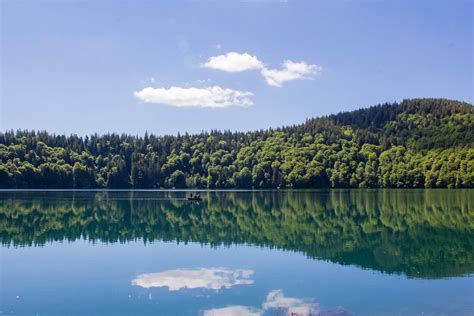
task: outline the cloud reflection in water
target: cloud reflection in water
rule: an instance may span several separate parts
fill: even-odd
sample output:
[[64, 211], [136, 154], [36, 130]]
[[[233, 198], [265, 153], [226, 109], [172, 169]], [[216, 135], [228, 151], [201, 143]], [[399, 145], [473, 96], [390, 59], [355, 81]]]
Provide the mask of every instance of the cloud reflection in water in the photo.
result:
[[264, 303], [262, 305], [260, 309], [246, 306], [237, 305], [233, 305], [222, 308], [211, 309], [203, 311], [204, 316], [232, 316], [236, 315], [245, 316], [284, 315], [303, 316], [351, 316], [351, 313], [342, 309], [328, 310], [321, 310], [318, 305], [310, 300], [306, 300], [298, 298], [286, 297], [281, 289], [269, 292]]
[[262, 311], [258, 309], [252, 308], [247, 306], [233, 305], [232, 306], [228, 306], [223, 308], [212, 309], [204, 311], [204, 316], [260, 316], [262, 315]]
[[281, 289], [272, 291], [268, 294], [266, 300], [262, 305], [263, 310], [281, 310], [286, 312], [286, 314], [293, 315], [319, 315], [319, 309], [316, 303], [306, 301], [298, 298], [286, 297]]
[[202, 268], [198, 269], [179, 269], [163, 271], [163, 272], [143, 274], [139, 275], [131, 281], [132, 285], [139, 286], [144, 288], [163, 287], [167, 287], [171, 291], [178, 291], [185, 288], [192, 289], [202, 288], [205, 289], [219, 290], [223, 288], [229, 288], [236, 285], [246, 285], [253, 284], [254, 281], [250, 279], [254, 272], [253, 270], [248, 270], [240, 269], [232, 270], [225, 268]]

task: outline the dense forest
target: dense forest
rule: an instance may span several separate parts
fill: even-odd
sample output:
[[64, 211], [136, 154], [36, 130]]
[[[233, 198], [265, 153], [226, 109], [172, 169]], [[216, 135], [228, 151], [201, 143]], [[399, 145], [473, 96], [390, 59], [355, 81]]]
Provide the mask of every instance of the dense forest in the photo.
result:
[[333, 190], [321, 190], [317, 195], [301, 191], [284, 190], [267, 192], [258, 191], [230, 192], [206, 192], [204, 203], [191, 203], [185, 200], [185, 192], [85, 192], [0, 192], [0, 240], [3, 245], [11, 246], [41, 245], [55, 241], [71, 241], [86, 239], [92, 242], [121, 243], [139, 240], [148, 243], [159, 241], [171, 241], [181, 243], [196, 242], [217, 247], [225, 245], [248, 244], [303, 253], [309, 257], [328, 260], [342, 264], [349, 264], [391, 273], [402, 273], [410, 277], [421, 278], [442, 278], [472, 274], [474, 270], [474, 212], [472, 205], [474, 190], [351, 190], [337, 189]]
[[398, 103], [377, 105], [372, 107], [309, 120], [300, 125], [249, 132], [212, 131], [194, 135], [159, 136], [146, 134], [142, 137], [114, 134], [83, 136], [50, 134], [45, 131], [12, 131], [0, 132], [0, 188], [141, 188], [145, 189], [168, 188], [365, 188], [470, 188], [474, 186], [474, 110], [472, 104], [442, 99], [411, 99]]

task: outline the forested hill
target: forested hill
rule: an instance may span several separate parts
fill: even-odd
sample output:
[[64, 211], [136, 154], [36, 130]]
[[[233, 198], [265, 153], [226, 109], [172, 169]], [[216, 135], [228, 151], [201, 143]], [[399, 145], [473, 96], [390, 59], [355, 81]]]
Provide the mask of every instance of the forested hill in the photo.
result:
[[0, 133], [0, 188], [266, 188], [377, 187], [409, 188], [426, 187], [474, 187], [474, 108], [471, 104], [443, 99], [411, 99], [398, 103], [378, 105], [369, 108], [308, 120], [304, 124], [281, 128], [242, 133], [212, 131], [195, 135], [159, 136], [146, 134], [142, 137], [112, 134], [81, 137], [50, 134], [46, 132], [24, 131], [9, 131]]

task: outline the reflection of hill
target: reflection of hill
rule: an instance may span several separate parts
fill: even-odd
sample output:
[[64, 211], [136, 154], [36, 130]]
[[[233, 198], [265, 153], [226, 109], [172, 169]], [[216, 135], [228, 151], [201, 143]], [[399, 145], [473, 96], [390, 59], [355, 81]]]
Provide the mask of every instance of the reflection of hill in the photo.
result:
[[177, 242], [195, 241], [216, 246], [246, 243], [301, 252], [313, 258], [321, 258], [343, 264], [353, 264], [390, 273], [403, 273], [411, 277], [436, 278], [462, 275], [474, 272], [474, 190], [333, 190], [310, 192], [209, 192], [204, 194], [205, 203], [194, 204], [181, 200], [160, 200], [156, 198], [173, 198], [184, 193], [128, 192], [90, 193], [77, 192], [33, 193], [0, 192], [0, 237], [3, 244], [16, 245], [43, 244], [50, 241], [73, 240], [84, 237], [92, 241], [119, 242], [142, 239], [146, 242], [158, 240], [173, 240]]

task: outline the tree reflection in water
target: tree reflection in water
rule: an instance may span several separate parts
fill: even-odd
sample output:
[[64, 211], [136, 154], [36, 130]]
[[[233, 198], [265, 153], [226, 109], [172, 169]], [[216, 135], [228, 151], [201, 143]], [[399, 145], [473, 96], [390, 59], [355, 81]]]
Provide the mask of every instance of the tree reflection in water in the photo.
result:
[[215, 247], [236, 244], [248, 244], [304, 253], [307, 257], [328, 260], [341, 264], [349, 264], [389, 273], [400, 273], [417, 278], [441, 278], [467, 275], [474, 271], [474, 190], [322, 190], [313, 191], [202, 192], [204, 202], [198, 204], [185, 201], [186, 192], [0, 192], [0, 236], [3, 246], [33, 246], [55, 241], [74, 240], [84, 238], [92, 242], [104, 242], [108, 243], [138, 241], [148, 243], [158, 241], [174, 241], [178, 243], [197, 242]]

